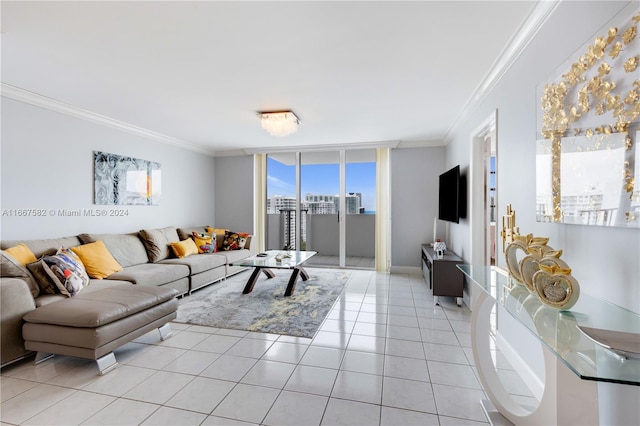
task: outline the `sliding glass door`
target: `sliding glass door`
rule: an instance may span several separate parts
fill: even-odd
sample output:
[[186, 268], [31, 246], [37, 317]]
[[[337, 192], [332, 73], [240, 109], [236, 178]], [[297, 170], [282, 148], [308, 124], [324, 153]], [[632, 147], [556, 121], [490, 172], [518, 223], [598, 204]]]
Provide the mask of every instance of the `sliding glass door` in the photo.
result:
[[335, 267], [375, 268], [375, 150], [351, 150], [274, 154], [267, 155], [267, 248], [276, 249], [287, 248], [318, 251], [317, 255], [309, 260], [308, 265]]

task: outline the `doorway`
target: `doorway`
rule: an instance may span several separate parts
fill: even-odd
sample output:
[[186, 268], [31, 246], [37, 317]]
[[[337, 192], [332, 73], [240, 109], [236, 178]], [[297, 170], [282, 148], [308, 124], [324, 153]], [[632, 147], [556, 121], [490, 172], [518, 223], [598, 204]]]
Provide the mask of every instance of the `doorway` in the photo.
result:
[[375, 269], [375, 216], [376, 194], [376, 149], [345, 150], [276, 153], [267, 155], [267, 192], [266, 249], [281, 249], [312, 250], [319, 253], [306, 262], [311, 266]]
[[498, 166], [497, 133], [498, 116], [496, 111], [486, 119], [472, 134], [471, 149], [471, 183], [470, 187], [471, 219], [470, 235], [471, 239], [471, 264], [475, 266], [494, 266], [496, 262], [496, 251], [498, 231], [497, 226], [497, 204]]

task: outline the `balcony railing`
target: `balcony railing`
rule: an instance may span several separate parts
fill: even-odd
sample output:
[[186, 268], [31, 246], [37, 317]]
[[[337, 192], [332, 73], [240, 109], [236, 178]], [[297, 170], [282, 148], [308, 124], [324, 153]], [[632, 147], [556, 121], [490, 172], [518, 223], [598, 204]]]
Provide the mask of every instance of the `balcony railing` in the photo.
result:
[[[339, 229], [338, 214], [311, 214], [303, 212], [302, 217], [302, 227], [301, 250], [312, 250], [318, 252], [316, 261], [324, 258], [328, 263], [338, 265], [336, 260], [339, 256]], [[346, 248], [347, 266], [362, 267], [373, 267], [373, 260], [375, 256], [375, 214], [346, 214]], [[295, 212], [287, 212], [289, 213], [267, 214], [267, 249], [281, 249], [287, 245], [294, 249], [296, 240], [295, 229]]]

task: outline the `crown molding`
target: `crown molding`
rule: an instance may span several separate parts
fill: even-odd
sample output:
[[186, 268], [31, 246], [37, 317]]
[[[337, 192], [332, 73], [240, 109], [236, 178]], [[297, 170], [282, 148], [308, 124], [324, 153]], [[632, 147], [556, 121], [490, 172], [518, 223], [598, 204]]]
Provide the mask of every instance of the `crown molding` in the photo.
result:
[[481, 103], [491, 92], [527, 47], [532, 40], [561, 2], [563, 0], [556, 0], [552, 1], [538, 1], [528, 16], [496, 60], [490, 70], [475, 91], [463, 109], [445, 135], [444, 140], [445, 146], [452, 140], [455, 133], [455, 129], [466, 119], [470, 116]]
[[302, 152], [325, 151], [349, 149], [364, 149], [387, 148], [397, 148], [401, 141], [381, 141], [379, 142], [368, 142], [344, 144], [320, 144], [304, 146], [291, 146], [271, 147], [244, 149], [243, 151], [246, 155], [290, 152]]
[[182, 140], [165, 135], [102, 115], [67, 104], [54, 99], [7, 84], [3, 82], [1, 85], [1, 96], [50, 110], [91, 122], [124, 131], [142, 137], [211, 156], [215, 156], [215, 151], [204, 149], [186, 142]]
[[401, 141], [397, 147], [398, 149], [409, 148], [416, 148], [435, 147], [439, 147], [446, 146], [443, 140], [427, 140], [423, 141]]

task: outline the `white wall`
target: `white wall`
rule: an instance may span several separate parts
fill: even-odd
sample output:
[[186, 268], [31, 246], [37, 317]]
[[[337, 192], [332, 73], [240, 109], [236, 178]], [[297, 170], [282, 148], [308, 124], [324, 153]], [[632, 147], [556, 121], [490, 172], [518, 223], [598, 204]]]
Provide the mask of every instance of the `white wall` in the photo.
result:
[[[640, 229], [605, 228], [591, 226], [538, 223], [535, 219], [535, 201], [536, 86], [548, 76], [582, 45], [594, 37], [628, 2], [562, 2], [521, 56], [492, 92], [466, 121], [456, 128], [454, 137], [446, 149], [448, 166], [458, 164], [468, 169], [470, 161], [470, 141], [473, 133], [497, 108], [498, 112], [498, 155], [498, 222], [505, 213], [506, 204], [511, 203], [517, 214], [517, 224], [522, 234], [532, 233], [537, 236], [550, 236], [549, 246], [564, 250], [563, 258], [570, 266], [581, 287], [581, 291], [607, 300], [636, 312], [640, 312]], [[469, 220], [451, 226], [449, 242], [454, 251], [469, 260], [470, 247]], [[499, 250], [498, 259], [500, 266], [505, 266], [504, 258]]]
[[[0, 208], [6, 214], [1, 217], [0, 238], [5, 239], [34, 239], [75, 235], [84, 232], [134, 232], [144, 228], [175, 226], [203, 225], [214, 222], [214, 158], [177, 147], [143, 138], [132, 134], [10, 99], [2, 97], [1, 164], [1, 193]], [[162, 170], [162, 198], [159, 206], [97, 206], [93, 204], [93, 151], [104, 151], [159, 162]], [[127, 210], [128, 215], [123, 217], [62, 217], [58, 216], [34, 217], [7, 216], [9, 209], [32, 209], [57, 210], [94, 209], [107, 207]]]
[[[420, 268], [420, 246], [433, 240], [433, 220], [437, 213], [438, 176], [445, 170], [445, 147], [431, 147], [429, 148], [405, 148], [392, 150], [391, 162], [392, 242], [392, 266]], [[216, 157], [215, 162], [215, 226], [231, 228], [241, 231], [253, 232], [253, 167], [252, 156], [238, 156], [236, 157]], [[440, 223], [438, 229], [443, 230], [447, 227]]]
[[438, 176], [445, 171], [445, 147], [432, 147], [430, 148], [413, 148], [395, 149], [391, 151], [391, 220], [392, 224], [391, 237], [391, 255], [392, 267], [414, 267], [419, 268], [421, 264], [421, 245], [433, 241], [433, 222], [438, 210]]
[[253, 224], [253, 156], [234, 156], [232, 157], [216, 157], [215, 162], [215, 209], [216, 227], [227, 228], [239, 232], [254, 233]]

